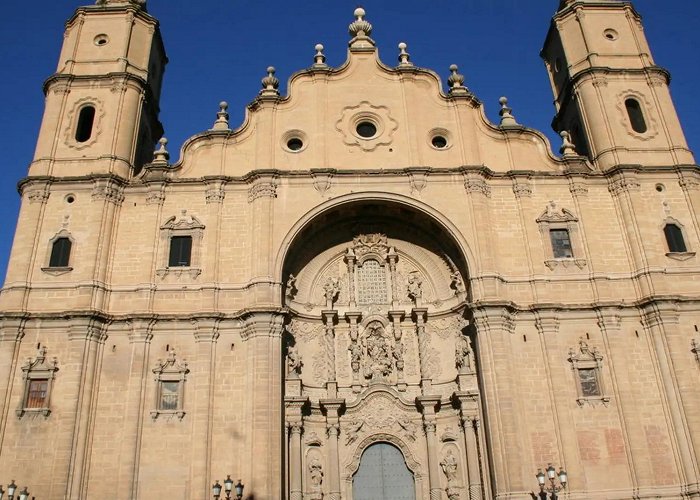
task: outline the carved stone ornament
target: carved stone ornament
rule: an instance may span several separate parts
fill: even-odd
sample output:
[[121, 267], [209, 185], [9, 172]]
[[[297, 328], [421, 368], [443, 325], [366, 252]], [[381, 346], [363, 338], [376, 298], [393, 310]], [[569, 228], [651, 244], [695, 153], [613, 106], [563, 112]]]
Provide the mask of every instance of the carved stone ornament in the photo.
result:
[[323, 498], [322, 490], [322, 486], [324, 478], [324, 474], [323, 467], [318, 457], [314, 456], [310, 459], [308, 466], [309, 481], [311, 490], [308, 498], [312, 500], [319, 500]]
[[202, 230], [206, 227], [194, 216], [187, 213], [187, 210], [182, 210], [179, 216], [171, 216], [161, 227], [162, 230], [171, 230], [175, 231], [182, 230]]
[[572, 363], [572, 368], [576, 376], [576, 382], [578, 395], [577, 402], [581, 406], [587, 403], [601, 402], [605, 405], [609, 404], [610, 398], [605, 393], [603, 385], [602, 374], [602, 363], [603, 357], [596, 347], [591, 347], [585, 339], [581, 338], [577, 349], [573, 348], [569, 349], [569, 356], [568, 360]]
[[181, 420], [185, 414], [183, 402], [184, 402], [184, 386], [189, 369], [186, 361], [178, 362], [175, 350], [171, 349], [166, 360], [158, 360], [153, 370], [157, 384], [156, 399], [154, 408], [150, 413], [152, 418], [155, 420], [161, 415], [167, 414], [174, 415]]
[[[365, 151], [373, 151], [380, 146], [389, 146], [393, 141], [393, 136], [398, 127], [398, 122], [392, 118], [389, 108], [385, 106], [374, 106], [367, 101], [363, 101], [356, 105], [345, 107], [335, 125], [336, 130], [341, 134], [343, 142], [348, 146], [357, 147]], [[358, 134], [357, 125], [364, 122], [368, 122], [375, 126], [376, 132], [372, 137], [365, 137]]]
[[296, 345], [290, 345], [287, 350], [287, 358], [288, 378], [296, 379], [299, 378], [303, 364], [302, 358], [297, 349]]
[[123, 202], [124, 198], [123, 187], [109, 180], [100, 179], [96, 181], [93, 187], [91, 195], [93, 201], [104, 200], [119, 205]]
[[640, 188], [640, 184], [636, 179], [623, 177], [624, 178], [617, 178], [613, 180], [609, 183], [608, 188], [609, 192], [614, 195], [618, 195], [621, 193], [634, 190], [638, 190]]
[[353, 251], [356, 257], [359, 259], [369, 254], [374, 254], [382, 260], [386, 258], [389, 248], [387, 237], [386, 235], [378, 233], [371, 234], [362, 234], [353, 238]]
[[465, 179], [464, 184], [465, 189], [467, 193], [473, 194], [480, 194], [486, 197], [491, 197], [491, 189], [483, 178], [470, 176]]
[[545, 210], [536, 220], [537, 223], [557, 223], [576, 222], [579, 220], [570, 211], [564, 208], [559, 208], [555, 201], [550, 201]]
[[277, 184], [270, 182], [261, 182], [255, 184], [249, 189], [248, 194], [248, 202], [251, 203], [259, 198], [267, 197], [270, 198], [277, 198]]
[[448, 486], [455, 486], [458, 482], [457, 474], [458, 466], [458, 462], [451, 449], [448, 450], [443, 458], [440, 463], [440, 466], [447, 480]]
[[23, 373], [24, 387], [23, 396], [19, 407], [16, 411], [17, 418], [20, 418], [27, 413], [36, 413], [48, 417], [51, 412], [50, 403], [51, 391], [56, 372], [58, 372], [57, 360], [55, 357], [50, 361], [47, 360], [47, 350], [45, 346], [40, 346], [34, 359], [29, 358], [25, 364], [21, 367]]

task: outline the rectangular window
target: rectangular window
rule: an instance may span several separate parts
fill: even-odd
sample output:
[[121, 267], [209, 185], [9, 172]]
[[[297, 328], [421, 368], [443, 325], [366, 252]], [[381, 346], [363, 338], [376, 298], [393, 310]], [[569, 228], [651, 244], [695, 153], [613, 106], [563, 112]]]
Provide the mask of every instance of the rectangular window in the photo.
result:
[[160, 386], [160, 391], [159, 410], [178, 410], [179, 394], [179, 381], [161, 381]]
[[573, 256], [572, 248], [568, 229], [550, 229], [550, 236], [554, 258], [572, 258]]
[[29, 382], [27, 397], [25, 408], [46, 408], [46, 400], [48, 392], [48, 379], [30, 379]]
[[189, 267], [191, 262], [192, 240], [192, 236], [173, 236], [170, 240], [169, 267]]
[[578, 370], [578, 373], [581, 385], [582, 395], [585, 397], [593, 397], [601, 395], [600, 388], [598, 382], [596, 370], [595, 368], [584, 368]]
[[52, 248], [50, 258], [49, 267], [68, 267], [69, 264], [71, 248], [72, 244], [69, 238], [65, 237], [61, 237], [56, 239], [52, 245]]

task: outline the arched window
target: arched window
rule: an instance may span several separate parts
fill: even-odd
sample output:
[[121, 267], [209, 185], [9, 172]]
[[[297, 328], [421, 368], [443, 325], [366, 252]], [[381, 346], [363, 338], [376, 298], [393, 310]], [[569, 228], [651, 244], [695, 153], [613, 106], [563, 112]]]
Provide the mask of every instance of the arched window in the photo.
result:
[[82, 143], [87, 141], [91, 138], [93, 129], [95, 114], [95, 108], [92, 106], [85, 106], [80, 110], [75, 136], [76, 141]]
[[678, 225], [674, 224], [666, 224], [664, 228], [664, 232], [666, 239], [669, 252], [674, 253], [683, 252], [687, 252], [687, 248], [683, 236], [682, 231]]
[[631, 126], [634, 131], [638, 133], [645, 133], [647, 130], [647, 125], [645, 121], [641, 106], [638, 100], [633, 98], [629, 98], [625, 100], [625, 106], [627, 111]]
[[68, 267], [69, 265], [70, 255], [72, 244], [69, 238], [65, 237], [59, 237], [53, 242], [52, 247], [49, 265], [50, 268], [59, 267]]

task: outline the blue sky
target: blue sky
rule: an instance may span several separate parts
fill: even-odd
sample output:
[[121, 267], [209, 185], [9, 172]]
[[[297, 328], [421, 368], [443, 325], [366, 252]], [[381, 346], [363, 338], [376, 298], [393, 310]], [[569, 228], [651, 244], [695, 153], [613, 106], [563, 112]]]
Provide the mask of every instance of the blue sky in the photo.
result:
[[[315, 43], [324, 43], [328, 65], [339, 66], [345, 61], [348, 41], [347, 27], [358, 2], [307, 0], [295, 2], [272, 0], [255, 2], [248, 0], [149, 0], [149, 12], [159, 19], [169, 60], [161, 103], [161, 115], [173, 162], [179, 157], [179, 148], [187, 137], [211, 127], [221, 99], [229, 102], [232, 127], [242, 122], [244, 106], [256, 96], [267, 65], [275, 65], [284, 93], [289, 75], [312, 64]], [[395, 65], [400, 41], [406, 42], [414, 64], [435, 70], [445, 81], [449, 65], [455, 62], [466, 77], [465, 83], [484, 103], [487, 116], [496, 122], [500, 95], [508, 96], [518, 122], [543, 131], [559, 145], [549, 126], [554, 112], [549, 83], [539, 53], [558, 0], [402, 0], [370, 0], [361, 2], [374, 29], [373, 35], [384, 63]], [[1, 104], [0, 137], [3, 145], [2, 164], [4, 180], [0, 185], [0, 276], [4, 277], [19, 206], [16, 184], [25, 175], [32, 157], [43, 110], [42, 82], [55, 70], [62, 40], [64, 23], [81, 2], [77, 0], [42, 0], [33, 3], [5, 1], [0, 22], [0, 94], [7, 97]], [[670, 70], [673, 78], [671, 89], [691, 150], [700, 151], [699, 95], [700, 59], [697, 54], [700, 4], [697, 0], [634, 0], [634, 5], [642, 16], [656, 63]]]

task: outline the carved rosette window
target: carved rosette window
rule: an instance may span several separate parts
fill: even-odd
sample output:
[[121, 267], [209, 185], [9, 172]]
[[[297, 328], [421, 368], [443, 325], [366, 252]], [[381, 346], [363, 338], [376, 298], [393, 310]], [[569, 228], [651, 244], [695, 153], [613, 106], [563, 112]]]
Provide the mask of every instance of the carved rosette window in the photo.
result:
[[593, 349], [584, 339], [580, 339], [578, 349], [570, 349], [569, 354], [569, 360], [572, 364], [572, 368], [575, 375], [578, 395], [577, 400], [578, 404], [582, 406], [586, 403], [590, 403], [601, 402], [606, 404], [610, 401], [609, 397], [605, 395], [602, 376], [602, 363], [603, 357], [594, 346]]
[[536, 220], [540, 230], [544, 252], [544, 263], [550, 270], [561, 269], [581, 269], [586, 266], [587, 262], [583, 255], [583, 247], [578, 228], [578, 219], [568, 210], [564, 208], [559, 208], [555, 202], [551, 201], [543, 212]]
[[159, 360], [153, 370], [157, 384], [154, 408], [151, 412], [151, 416], [154, 420], [162, 415], [174, 415], [181, 419], [185, 416], [184, 405], [184, 388], [187, 374], [190, 373], [186, 362], [178, 363], [175, 350], [170, 350], [168, 359], [164, 361]]
[[[158, 261], [162, 265], [155, 273], [162, 279], [172, 275], [178, 278], [185, 276], [195, 280], [201, 273], [201, 250], [203, 235], [205, 227], [195, 216], [188, 214], [186, 210], [182, 210], [180, 216], [171, 216], [161, 227], [161, 237]], [[181, 265], [171, 265], [172, 257], [171, 247], [174, 241], [178, 243], [189, 238], [189, 260]]]
[[32, 361], [31, 357], [22, 368], [24, 384], [23, 396], [19, 407], [16, 412], [19, 418], [28, 413], [40, 414], [46, 417], [50, 415], [51, 411], [50, 406], [51, 392], [55, 375], [58, 370], [56, 357], [48, 362], [46, 357], [47, 349], [43, 345], [38, 351], [36, 356]]

